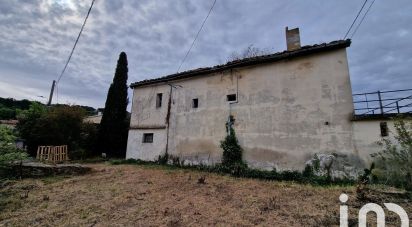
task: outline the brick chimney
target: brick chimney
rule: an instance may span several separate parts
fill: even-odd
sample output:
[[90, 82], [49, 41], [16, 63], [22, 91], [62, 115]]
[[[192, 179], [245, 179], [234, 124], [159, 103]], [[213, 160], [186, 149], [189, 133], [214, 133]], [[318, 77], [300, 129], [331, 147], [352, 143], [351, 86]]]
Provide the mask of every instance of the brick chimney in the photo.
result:
[[290, 51], [296, 50], [301, 48], [300, 41], [300, 37], [299, 28], [290, 29], [290, 31], [287, 26], [286, 29], [286, 34], [287, 50]]

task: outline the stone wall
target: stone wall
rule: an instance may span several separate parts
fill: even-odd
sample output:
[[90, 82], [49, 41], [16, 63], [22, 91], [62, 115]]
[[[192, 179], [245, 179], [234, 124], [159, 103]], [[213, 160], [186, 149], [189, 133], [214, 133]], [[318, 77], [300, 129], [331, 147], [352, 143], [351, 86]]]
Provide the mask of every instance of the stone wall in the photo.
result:
[[22, 178], [31, 177], [43, 177], [61, 175], [78, 175], [85, 174], [91, 171], [92, 168], [78, 164], [61, 164], [51, 165], [38, 162], [25, 162], [21, 165], [17, 163], [13, 165], [10, 169], [4, 169], [0, 175], [7, 175], [15, 177], [24, 177]]

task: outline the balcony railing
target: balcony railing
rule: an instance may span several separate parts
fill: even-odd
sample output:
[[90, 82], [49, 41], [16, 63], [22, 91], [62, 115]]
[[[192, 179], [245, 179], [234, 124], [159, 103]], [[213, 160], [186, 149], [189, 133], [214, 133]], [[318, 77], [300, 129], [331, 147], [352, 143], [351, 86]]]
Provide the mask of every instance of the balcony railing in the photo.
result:
[[402, 90], [380, 91], [374, 92], [353, 94], [353, 100], [354, 105], [355, 115], [378, 115], [406, 113], [412, 113], [412, 89], [404, 89]]

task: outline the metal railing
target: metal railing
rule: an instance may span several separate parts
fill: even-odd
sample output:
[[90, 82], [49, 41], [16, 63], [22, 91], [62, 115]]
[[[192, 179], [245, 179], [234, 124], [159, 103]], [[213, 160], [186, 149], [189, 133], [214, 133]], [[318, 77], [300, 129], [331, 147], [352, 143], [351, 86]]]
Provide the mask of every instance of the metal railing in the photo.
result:
[[374, 92], [353, 94], [353, 100], [354, 105], [355, 115], [382, 115], [387, 114], [408, 113], [412, 113], [412, 89], [405, 89], [401, 90], [381, 91]]

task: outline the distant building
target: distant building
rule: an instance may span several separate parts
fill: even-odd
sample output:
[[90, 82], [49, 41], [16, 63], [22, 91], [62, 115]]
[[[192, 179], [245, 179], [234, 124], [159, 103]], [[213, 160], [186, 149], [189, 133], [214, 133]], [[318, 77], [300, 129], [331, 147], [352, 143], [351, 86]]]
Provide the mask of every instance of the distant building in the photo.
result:
[[87, 123], [100, 124], [102, 117], [103, 116], [102, 113], [99, 112], [97, 115], [89, 116], [85, 117], [83, 120], [83, 122]]
[[83, 119], [83, 122], [96, 124], [100, 124], [103, 114], [104, 110], [104, 108], [98, 108], [96, 114], [91, 116], [88, 116]]

